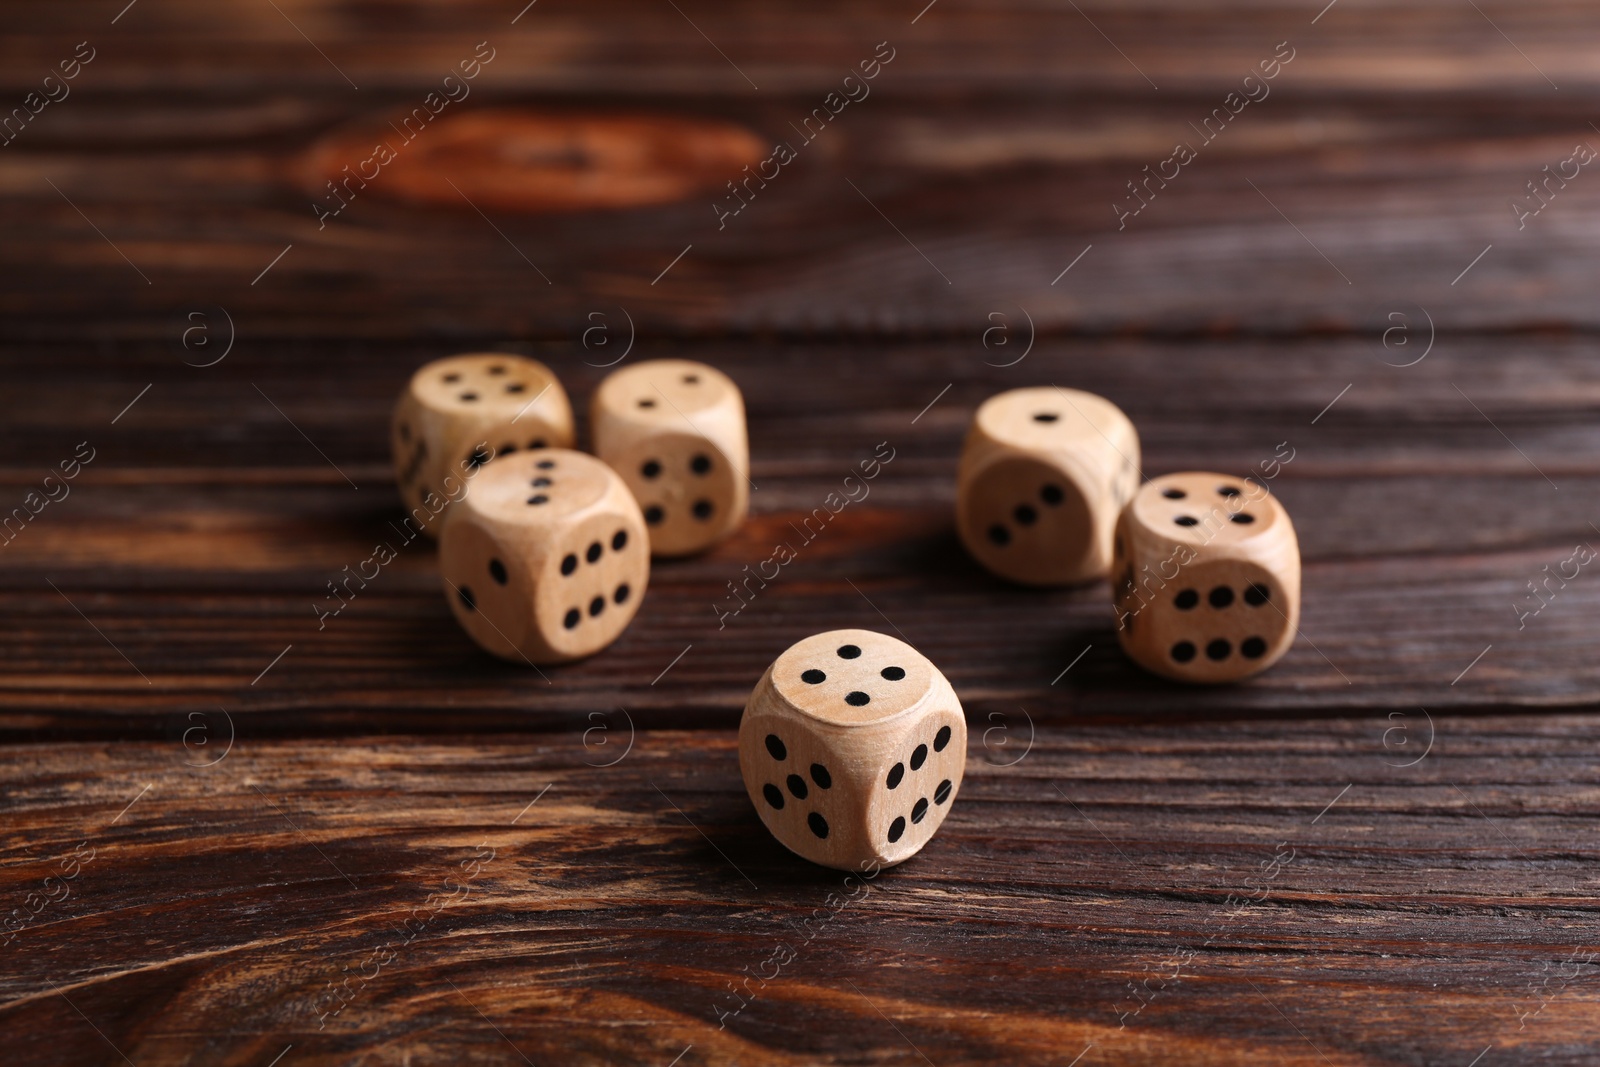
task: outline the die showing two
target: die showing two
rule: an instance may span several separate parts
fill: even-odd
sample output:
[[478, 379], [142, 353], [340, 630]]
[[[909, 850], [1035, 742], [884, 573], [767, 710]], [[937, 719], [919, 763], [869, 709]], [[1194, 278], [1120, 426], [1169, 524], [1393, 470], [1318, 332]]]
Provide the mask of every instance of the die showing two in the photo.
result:
[[1266, 669], [1287, 651], [1297, 630], [1301, 572], [1297, 537], [1286, 510], [1260, 483], [1204, 471], [1161, 476], [1139, 487], [1139, 442], [1132, 422], [1108, 400], [1078, 391], [1043, 386], [998, 394], [980, 406], [966, 438], [958, 470], [957, 528], [970, 554], [991, 573], [1023, 585], [1056, 586], [1110, 576], [1119, 640], [1128, 657], [1152, 672], [1179, 681], [1209, 683], [1239, 680]]
[[592, 411], [596, 457], [572, 450], [575, 435], [570, 401], [552, 371], [537, 361], [501, 353], [455, 355], [418, 369], [396, 405], [391, 432], [394, 460], [401, 495], [419, 527], [440, 539], [441, 569], [452, 612], [479, 646], [503, 658], [537, 664], [565, 662], [592, 654], [614, 641], [636, 614], [648, 582], [651, 556], [677, 556], [705, 550], [736, 528], [748, 509], [748, 456], [742, 396], [730, 378], [707, 365], [681, 360], [648, 361], [612, 373], [595, 393]]

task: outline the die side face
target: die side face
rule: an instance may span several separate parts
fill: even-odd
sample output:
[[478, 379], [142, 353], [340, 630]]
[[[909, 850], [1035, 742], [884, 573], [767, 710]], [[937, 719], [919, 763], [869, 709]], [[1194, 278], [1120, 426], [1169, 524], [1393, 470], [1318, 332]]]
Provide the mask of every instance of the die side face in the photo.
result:
[[849, 753], [825, 739], [822, 732], [799, 716], [771, 714], [746, 717], [741, 723], [741, 767], [748, 794], [769, 831], [789, 849], [812, 862], [849, 869], [871, 854], [867, 853], [863, 798], [867, 773], [851, 761]]
[[443, 480], [447, 474], [470, 476], [493, 459], [529, 448], [569, 446], [572, 442], [571, 414], [564, 393], [551, 372], [539, 362], [511, 355], [490, 353], [453, 356], [425, 365], [411, 379], [392, 420], [391, 441], [397, 479], [407, 506], [416, 507], [426, 492], [444, 493]]
[[880, 763], [877, 775], [869, 792], [866, 835], [883, 864], [899, 863], [919, 851], [940, 827], [962, 783], [966, 753], [966, 729], [963, 714], [949, 707], [938, 707], [918, 716]]
[[1284, 654], [1294, 637], [1289, 593], [1275, 576], [1259, 565], [1234, 561], [1198, 562], [1180, 569], [1175, 579], [1158, 588], [1154, 580], [1136, 585], [1131, 568], [1124, 571], [1116, 584], [1123, 641], [1138, 661], [1160, 674], [1181, 680], [1212, 682], [1236, 680], [1264, 670]]
[[442, 539], [440, 564], [447, 600], [458, 623], [481, 648], [503, 658], [520, 661], [531, 643], [535, 622], [529, 590], [532, 584], [528, 558], [511, 545], [499, 543], [490, 531], [475, 518], [456, 516]]
[[704, 550], [721, 538], [739, 518], [734, 513], [738, 474], [727, 458], [702, 436], [665, 431], [644, 439], [610, 458], [640, 505], [648, 530], [652, 550], [661, 555], [679, 555]]
[[623, 632], [638, 610], [648, 580], [649, 551], [645, 532], [635, 516], [610, 508], [563, 527], [551, 541], [535, 594], [535, 614], [542, 641], [560, 658], [579, 658], [609, 645]]
[[903, 642], [870, 631], [847, 630], [815, 635], [794, 645], [776, 660], [764, 682], [779, 699], [775, 707], [754, 699], [741, 724], [741, 767], [750, 797], [768, 828], [791, 850], [812, 861], [842, 869], [859, 869], [864, 862], [897, 863], [918, 851], [940, 825], [960, 786], [966, 751], [966, 727], [958, 704], [929, 661]]
[[1120, 640], [1132, 658], [1154, 672], [1178, 680], [1202, 682], [1234, 681], [1265, 670], [1293, 644], [1299, 607], [1298, 552], [1288, 515], [1274, 497], [1245, 480], [1203, 472], [1187, 472], [1154, 479], [1142, 488], [1119, 522], [1114, 545], [1112, 579]]
[[[476, 479], [460, 512], [447, 524], [440, 560], [455, 615], [467, 631], [483, 648], [514, 661], [557, 662], [589, 655], [611, 643], [634, 617], [648, 581], [649, 557], [642, 522], [613, 472], [592, 457], [564, 450], [538, 450], [493, 465]], [[609, 498], [626, 506], [599, 506]]]
[[1095, 565], [1103, 558], [1089, 504], [1075, 481], [1054, 464], [1035, 458], [1015, 456], [1000, 459], [977, 472], [963, 486], [959, 516], [961, 537], [970, 552], [987, 570], [1014, 582], [1036, 585], [1062, 584], [1086, 578], [1101, 568]]

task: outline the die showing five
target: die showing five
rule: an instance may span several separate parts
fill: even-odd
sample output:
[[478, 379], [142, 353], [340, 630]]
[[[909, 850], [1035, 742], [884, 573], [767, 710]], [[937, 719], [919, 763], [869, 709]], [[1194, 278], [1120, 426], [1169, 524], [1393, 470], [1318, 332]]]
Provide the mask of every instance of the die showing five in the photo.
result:
[[924, 846], [942, 822], [960, 786], [966, 758], [966, 728], [962, 708], [951, 685], [932, 663], [905, 642], [871, 631], [846, 628], [806, 637], [781, 654], [756, 685], [742, 716], [739, 735], [740, 764], [747, 791], [764, 824], [783, 845], [808, 860], [837, 869], [860, 870], [866, 865], [888, 866], [908, 859]]

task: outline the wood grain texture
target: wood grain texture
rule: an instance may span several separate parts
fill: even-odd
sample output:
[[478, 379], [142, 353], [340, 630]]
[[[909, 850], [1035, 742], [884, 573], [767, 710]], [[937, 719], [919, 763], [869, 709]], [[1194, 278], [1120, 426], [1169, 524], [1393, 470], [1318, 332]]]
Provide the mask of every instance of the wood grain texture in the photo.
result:
[[[576, 337], [600, 311], [661, 331], [979, 332], [992, 312], [1025, 308], [1042, 330], [1383, 330], [1395, 300], [1425, 307], [1445, 329], [1595, 326], [1592, 278], [1600, 183], [1580, 176], [1548, 188], [1549, 207], [1521, 220], [1510, 203], [1540, 204], [1527, 189], [1591, 138], [1597, 73], [1583, 42], [1597, 21], [1591, 6], [1556, 0], [1480, 12], [1468, 5], [1340, 3], [1315, 22], [1303, 3], [937, 6], [915, 22], [901, 5], [663, 5], [636, 0], [611, 6], [604, 20], [573, 0], [545, 0], [516, 21], [500, 4], [439, 5], [312, 0], [279, 10], [186, 3], [137, 5], [112, 27], [73, 7], [23, 6], [0, 50], [0, 86], [17, 102], [86, 35], [99, 51], [60, 103], [47, 105], [0, 153], [1, 309], [25, 337], [177, 336], [188, 310], [226, 306], [246, 336], [448, 337], [490, 330], [519, 337]], [[445, 192], [482, 170], [442, 147], [457, 123], [503, 108], [535, 122], [717, 123], [770, 149], [786, 142], [798, 155], [769, 183], [728, 191], [746, 172], [735, 162], [710, 191], [628, 209], [528, 218], [467, 197], [407, 205], [378, 178], [332, 221], [320, 221], [303, 174], [329, 138], [414, 111], [486, 40], [495, 57], [403, 156], [416, 181]], [[1209, 141], [1203, 123], [1283, 41], [1295, 57]], [[894, 56], [817, 134], [803, 124], [883, 42]], [[1199, 155], [1171, 180], [1131, 192], [1183, 142]], [[578, 156], [573, 180], [611, 181], [599, 156]], [[77, 315], [85, 290], [96, 294], [94, 315]]]
[[[332, 1064], [416, 1057], [468, 1063], [578, 1063], [897, 1062], [1068, 1062], [1092, 1042], [1097, 1063], [1463, 1064], [1492, 1044], [1485, 1062], [1588, 1063], [1595, 1028], [1593, 842], [1582, 829], [1596, 798], [1594, 716], [1438, 717], [1432, 751], [1414, 767], [1385, 716], [1043, 726], [1024, 755], [973, 735], [966, 783], [940, 833], [916, 858], [862, 886], [796, 860], [764, 831], [743, 791], [731, 732], [641, 731], [616, 765], [626, 727], [614, 720], [611, 752], [576, 730], [452, 742], [355, 736], [340, 744], [241, 741], [221, 762], [182, 742], [8, 747], [1, 765], [8, 805], [0, 894], [19, 907], [80, 843], [94, 855], [2, 952], [0, 1026], [13, 1062], [112, 1062], [113, 1045], [135, 1063], [263, 1064], [293, 1043], [285, 1063]], [[1427, 739], [1421, 715], [1406, 722], [1414, 746]]]
[[[982, 3], [431, 0], [117, 1], [8, 6], [0, 50], [0, 1058], [14, 1064], [965, 1064], [1591, 1065], [1598, 1056], [1594, 890], [1600, 588], [1585, 555], [1600, 536], [1600, 386], [1594, 293], [1600, 186], [1580, 146], [1600, 143], [1594, 4], [1577, 0]], [[451, 619], [432, 543], [411, 542], [333, 616], [326, 586], [404, 537], [387, 442], [393, 400], [417, 366], [472, 349], [529, 355], [559, 374], [590, 444], [589, 399], [610, 368], [652, 358], [697, 359], [725, 370], [744, 393], [751, 445], [749, 519], [711, 553], [657, 564], [635, 623], [601, 655], [539, 675], [481, 652]], [[962, 551], [953, 524], [957, 455], [977, 404], [1006, 389], [1051, 383], [1108, 397], [1139, 429], [1144, 477], [1195, 468], [1263, 480], [1294, 519], [1304, 563], [1301, 632], [1285, 659], [1248, 683], [1197, 690], [1147, 676], [1119, 652], [1105, 583], [1040, 592], [998, 582]], [[967, 778], [947, 821], [922, 853], [860, 888], [795, 858], [764, 830], [739, 777], [734, 726], [762, 670], [798, 638], [845, 626], [902, 636], [949, 677], [969, 721]], [[370, 168], [369, 132], [410, 116], [399, 160], [316, 206], [328, 176]]]
[[[136, 736], [182, 727], [186, 712], [226, 707], [263, 734], [344, 731], [378, 708], [392, 729], [415, 732], [503, 729], [623, 706], [656, 722], [732, 725], [755, 680], [780, 650], [809, 633], [852, 624], [900, 633], [945, 671], [975, 719], [1024, 707], [1045, 720], [1143, 713], [1222, 715], [1514, 706], [1585, 709], [1600, 701], [1600, 670], [1587, 655], [1600, 588], [1585, 577], [1532, 591], [1596, 534], [1597, 385], [1589, 340], [1450, 339], [1412, 368], [1385, 366], [1382, 345], [1342, 341], [1041, 343], [1018, 367], [986, 367], [981, 344], [686, 346], [739, 383], [751, 417], [752, 516], [733, 537], [702, 558], [658, 562], [637, 622], [602, 656], [555, 671], [550, 684], [479, 654], [448, 617], [433, 548], [416, 541], [333, 618], [326, 585], [401, 537], [385, 442], [389, 405], [423, 350], [317, 344], [238, 352], [212, 369], [192, 370], [159, 345], [92, 353], [69, 347], [12, 351], [15, 415], [0, 432], [16, 463], [4, 481], [14, 505], [85, 437], [100, 450], [62, 502], [50, 504], [0, 552], [6, 627], [3, 726], [11, 736]], [[1054, 592], [1017, 589], [986, 575], [960, 548], [953, 526], [956, 458], [973, 410], [983, 398], [1018, 382], [1058, 382], [1109, 397], [1141, 428], [1145, 476], [1195, 467], [1264, 478], [1295, 522], [1304, 562], [1302, 634], [1284, 660], [1251, 684], [1199, 693], [1151, 680], [1116, 651], [1110, 595], [1104, 582]], [[582, 409], [603, 373], [570, 353], [542, 352]], [[863, 501], [842, 505], [845, 479], [885, 443], [890, 456]], [[797, 554], [764, 589], [756, 575], [781, 543]], [[150, 391], [113, 426], [109, 420], [154, 377]]]

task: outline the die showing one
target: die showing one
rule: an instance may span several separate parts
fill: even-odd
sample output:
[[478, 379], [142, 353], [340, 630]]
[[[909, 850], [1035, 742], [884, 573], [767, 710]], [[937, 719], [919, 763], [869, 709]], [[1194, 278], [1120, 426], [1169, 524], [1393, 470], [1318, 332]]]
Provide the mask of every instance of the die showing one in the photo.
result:
[[398, 400], [392, 420], [391, 439], [397, 481], [404, 504], [430, 536], [438, 536], [440, 523], [429, 522], [443, 509], [443, 500], [459, 497], [459, 486], [494, 458], [530, 448], [571, 447], [574, 441], [573, 415], [567, 395], [549, 368], [534, 360], [501, 353], [474, 353], [452, 356], [429, 363], [415, 373]]
[[462, 500], [452, 508], [441, 539], [440, 560], [446, 595], [459, 623], [483, 649], [509, 660], [539, 664], [563, 662], [587, 656], [610, 644], [631, 621], [647, 588], [650, 556], [641, 513], [621, 479], [607, 465], [583, 453], [558, 448], [518, 451], [483, 468]]
[[1278, 499], [1257, 482], [1214, 473], [1186, 472], [1162, 476], [1146, 483], [1123, 510], [1114, 538], [1112, 589], [1122, 647], [1133, 660], [1154, 673], [1182, 682], [1223, 682], [1241, 679], [1266, 669], [1289, 649], [1297, 632], [1300, 603], [1301, 564], [1294, 526]]
[[745, 706], [739, 733], [740, 764], [747, 790], [765, 825], [784, 846], [810, 861], [837, 869], [856, 870], [899, 863], [921, 850], [942, 822], [961, 786], [966, 756], [966, 728], [962, 708], [949, 682], [929, 660], [900, 640], [868, 630], [846, 629], [813, 635], [789, 647], [766, 671]]
[[681, 556], [705, 550], [732, 532], [744, 519], [748, 505], [748, 444], [743, 397], [733, 381], [715, 368], [693, 361], [669, 359], [644, 362], [612, 372], [601, 384], [591, 401], [594, 452], [621, 474], [641, 506], [649, 531], [651, 550], [657, 556]]
[[978, 409], [963, 446], [957, 476], [957, 527], [964, 546], [981, 565], [1000, 577], [1029, 586], [1058, 586], [1105, 576], [1110, 562], [1112, 530], [1121, 509], [1137, 487], [1140, 455], [1137, 433], [1127, 416], [1108, 400], [1085, 392], [1049, 387], [1016, 389], [987, 399]]

